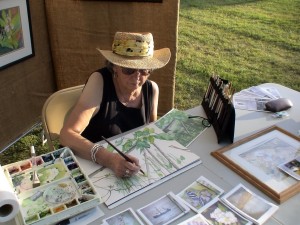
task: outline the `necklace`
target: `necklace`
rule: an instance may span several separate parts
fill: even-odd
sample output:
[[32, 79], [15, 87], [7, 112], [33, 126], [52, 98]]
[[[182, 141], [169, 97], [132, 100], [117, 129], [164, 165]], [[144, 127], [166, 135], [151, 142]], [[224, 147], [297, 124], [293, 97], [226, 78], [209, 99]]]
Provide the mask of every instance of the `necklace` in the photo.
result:
[[123, 95], [121, 91], [120, 95], [118, 95], [119, 100], [123, 105], [127, 106], [129, 105], [133, 107], [137, 107], [141, 104], [139, 104], [140, 95], [138, 92], [135, 96], [134, 94], [129, 96], [128, 98], [124, 97], [124, 93]]
[[125, 99], [122, 95], [121, 97], [120, 95], [121, 99], [119, 99], [122, 104], [126, 106], [129, 104], [130, 100], [131, 99], [125, 100]]
[[[128, 106], [129, 105], [132, 107], [139, 107], [140, 105], [139, 101], [141, 94], [141, 90], [137, 89], [133, 92], [132, 91], [129, 95], [124, 93], [120, 87], [118, 82], [114, 80], [115, 85], [116, 89], [116, 93], [119, 100], [124, 106]], [[129, 97], [124, 97], [127, 96]]]

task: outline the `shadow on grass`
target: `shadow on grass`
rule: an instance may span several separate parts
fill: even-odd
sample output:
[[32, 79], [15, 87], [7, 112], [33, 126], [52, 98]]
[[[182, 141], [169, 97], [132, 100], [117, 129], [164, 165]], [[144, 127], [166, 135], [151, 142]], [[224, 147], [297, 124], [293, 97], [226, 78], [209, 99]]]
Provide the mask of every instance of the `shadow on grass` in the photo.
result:
[[200, 0], [180, 0], [180, 8], [182, 9], [195, 8], [202, 9], [219, 6], [238, 5], [262, 1], [260, 0]]
[[34, 145], [36, 152], [37, 155], [41, 155], [49, 152], [50, 151], [48, 147], [47, 143], [44, 143], [43, 134], [43, 129], [41, 124], [38, 124], [31, 129], [33, 130], [31, 130], [13, 144], [6, 149], [0, 153], [0, 165], [4, 165], [12, 163], [30, 158], [30, 147]]

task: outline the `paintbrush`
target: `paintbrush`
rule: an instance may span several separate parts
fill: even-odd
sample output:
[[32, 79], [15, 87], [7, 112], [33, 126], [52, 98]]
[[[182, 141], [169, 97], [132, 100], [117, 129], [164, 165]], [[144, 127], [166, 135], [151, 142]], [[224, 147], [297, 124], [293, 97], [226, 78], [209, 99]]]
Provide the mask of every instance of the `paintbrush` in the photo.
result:
[[38, 175], [36, 169], [37, 164], [36, 161], [36, 155], [34, 146], [31, 146], [31, 151], [32, 165], [33, 171], [32, 176], [33, 188], [40, 186], [40, 181], [38, 177]]
[[[101, 136], [104, 141], [105, 141], [119, 153], [125, 160], [129, 162], [134, 164], [134, 162], [120, 150], [114, 145], [104, 137], [102, 136]], [[141, 168], [140, 171], [144, 176], [145, 174], [145, 173]]]

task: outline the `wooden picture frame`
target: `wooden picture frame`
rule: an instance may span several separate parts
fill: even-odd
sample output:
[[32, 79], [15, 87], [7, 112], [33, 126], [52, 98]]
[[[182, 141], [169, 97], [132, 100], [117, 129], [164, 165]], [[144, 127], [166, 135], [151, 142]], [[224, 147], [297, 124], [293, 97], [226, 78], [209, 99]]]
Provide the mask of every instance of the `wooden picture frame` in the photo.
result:
[[277, 126], [272, 126], [257, 133], [222, 148], [211, 153], [214, 157], [259, 189], [275, 201], [280, 204], [294, 195], [300, 192], [300, 182], [277, 168], [278, 165], [300, 154], [300, 138]]
[[0, 70], [5, 68], [30, 57], [34, 55], [34, 52], [32, 38], [30, 18], [29, 5], [28, 0], [1, 0], [0, 11]]

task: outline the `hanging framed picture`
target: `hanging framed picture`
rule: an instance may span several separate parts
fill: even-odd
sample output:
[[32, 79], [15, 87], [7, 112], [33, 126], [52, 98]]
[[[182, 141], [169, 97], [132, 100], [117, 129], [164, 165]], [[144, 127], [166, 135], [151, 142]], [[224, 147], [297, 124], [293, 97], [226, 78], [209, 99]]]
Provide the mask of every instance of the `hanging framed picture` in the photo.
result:
[[161, 3], [164, 1], [162, 0], [88, 0], [91, 1], [107, 1], [122, 2], [148, 2], [157, 3]]
[[28, 0], [0, 0], [1, 4], [0, 5], [0, 69], [3, 69], [14, 64], [30, 57], [34, 55], [33, 43], [32, 38], [29, 5]]
[[300, 181], [289, 175], [277, 167], [279, 165], [300, 155], [300, 138], [277, 126], [272, 126], [232, 144], [210, 153], [216, 158], [235, 172], [258, 188], [278, 203], [281, 203], [300, 192]]

